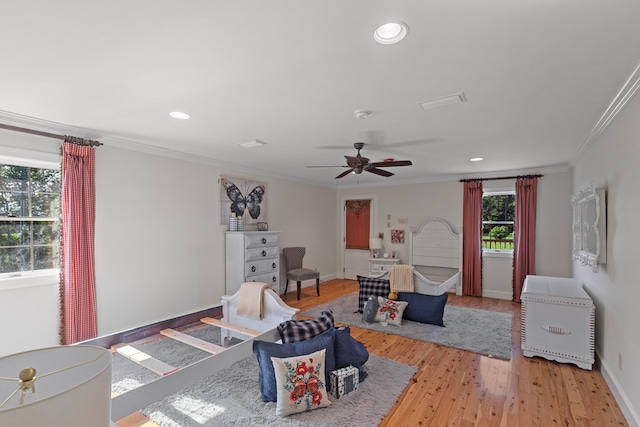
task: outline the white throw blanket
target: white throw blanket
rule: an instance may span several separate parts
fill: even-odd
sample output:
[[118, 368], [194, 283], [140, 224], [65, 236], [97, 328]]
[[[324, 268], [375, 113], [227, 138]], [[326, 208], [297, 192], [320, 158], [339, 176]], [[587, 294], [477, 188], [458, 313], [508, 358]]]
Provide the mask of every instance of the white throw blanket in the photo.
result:
[[390, 280], [390, 289], [392, 293], [403, 292], [414, 292], [413, 266], [409, 265], [392, 265], [390, 269], [389, 282]]
[[263, 314], [263, 291], [268, 288], [270, 284], [259, 282], [246, 282], [241, 284], [240, 293], [238, 299], [237, 315], [239, 316], [257, 320], [262, 320]]

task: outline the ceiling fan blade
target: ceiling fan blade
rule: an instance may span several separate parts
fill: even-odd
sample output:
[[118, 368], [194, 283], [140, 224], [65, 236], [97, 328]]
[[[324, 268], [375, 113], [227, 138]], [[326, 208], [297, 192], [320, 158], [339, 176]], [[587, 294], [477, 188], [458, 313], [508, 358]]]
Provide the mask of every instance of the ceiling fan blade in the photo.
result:
[[380, 169], [373, 167], [371, 168], [364, 169], [367, 171], [381, 176], [388, 177], [393, 176], [394, 174], [385, 170]]
[[413, 163], [409, 160], [402, 160], [400, 161], [387, 161], [371, 163], [370, 166], [375, 167], [386, 167], [405, 166], [409, 166]]
[[313, 166], [305, 166], [308, 168], [323, 168], [336, 167], [345, 168], [350, 166], [344, 165], [333, 165], [321, 166], [315, 165]]
[[343, 177], [349, 174], [353, 171], [353, 168], [350, 168], [334, 178], [337, 179], [338, 179]]

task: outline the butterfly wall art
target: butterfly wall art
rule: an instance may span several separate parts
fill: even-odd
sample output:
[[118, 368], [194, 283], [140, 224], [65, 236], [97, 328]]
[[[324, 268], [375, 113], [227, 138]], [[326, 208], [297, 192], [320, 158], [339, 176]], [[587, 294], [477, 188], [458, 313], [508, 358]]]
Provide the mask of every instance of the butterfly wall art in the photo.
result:
[[262, 182], [250, 181], [239, 179], [222, 177], [219, 179], [220, 185], [220, 205], [221, 209], [220, 224], [228, 224], [231, 213], [235, 213], [238, 217], [242, 216], [244, 220], [245, 224], [254, 224], [258, 222], [267, 222], [266, 184]]

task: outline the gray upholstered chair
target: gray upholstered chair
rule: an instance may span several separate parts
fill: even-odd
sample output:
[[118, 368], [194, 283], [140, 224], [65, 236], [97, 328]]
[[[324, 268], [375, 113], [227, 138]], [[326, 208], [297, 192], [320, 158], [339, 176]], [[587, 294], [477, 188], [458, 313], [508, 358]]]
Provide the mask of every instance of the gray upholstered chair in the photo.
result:
[[319, 285], [319, 280], [320, 274], [318, 271], [302, 267], [304, 257], [307, 249], [303, 247], [289, 247], [287, 248], [283, 248], [286, 276], [286, 284], [284, 293], [286, 294], [288, 288], [289, 280], [297, 281], [297, 299], [300, 300], [301, 290], [301, 282], [307, 280], [316, 279], [317, 296], [320, 296]]

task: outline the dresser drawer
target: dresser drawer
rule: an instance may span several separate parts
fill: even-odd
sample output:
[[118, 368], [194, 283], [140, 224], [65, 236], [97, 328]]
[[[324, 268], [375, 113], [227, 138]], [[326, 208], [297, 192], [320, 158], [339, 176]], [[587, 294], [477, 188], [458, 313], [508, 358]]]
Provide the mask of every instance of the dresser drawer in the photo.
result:
[[275, 258], [271, 259], [267, 259], [255, 261], [250, 261], [246, 263], [245, 268], [245, 276], [251, 276], [259, 274], [276, 272], [279, 271], [279, 259]]
[[278, 247], [265, 247], [263, 248], [249, 249], [245, 251], [245, 262], [255, 261], [259, 260], [270, 259], [279, 259], [279, 252]]
[[257, 235], [245, 235], [245, 249], [268, 247], [269, 246], [278, 246], [279, 242], [279, 234], [259, 234]]
[[261, 274], [259, 275], [246, 277], [245, 280], [247, 282], [261, 282], [269, 284], [273, 288], [277, 286], [279, 290], [279, 272], [273, 272], [271, 273]]

